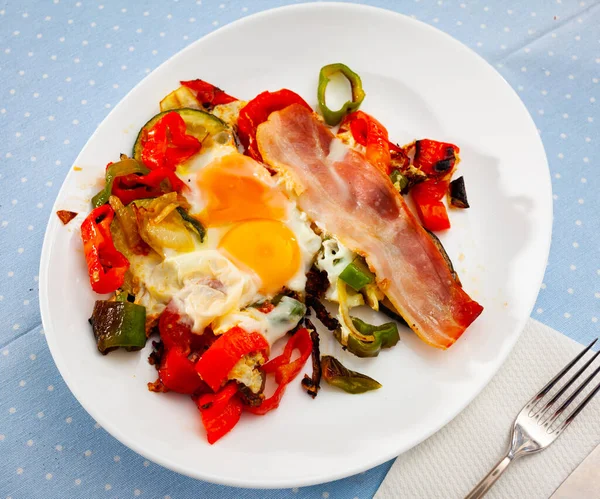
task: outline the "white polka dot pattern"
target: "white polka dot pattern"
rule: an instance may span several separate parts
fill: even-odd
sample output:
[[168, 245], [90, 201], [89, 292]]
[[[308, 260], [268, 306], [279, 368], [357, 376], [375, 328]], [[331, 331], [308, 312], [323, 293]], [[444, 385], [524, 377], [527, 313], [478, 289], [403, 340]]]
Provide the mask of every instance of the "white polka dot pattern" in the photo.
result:
[[[117, 442], [86, 414], [67, 389], [53, 364], [44, 340], [38, 310], [38, 261], [44, 229], [60, 184], [82, 146], [109, 111], [140, 79], [190, 42], [235, 19], [294, 0], [199, 0], [195, 2], [167, 0], [147, 6], [121, 1], [28, 0], [24, 2], [4, 2], [0, 10], [0, 72], [0, 137], [0, 265], [0, 456], [3, 497], [95, 497], [222, 497], [271, 498], [288, 497], [371, 498], [389, 467], [390, 462], [361, 475], [322, 486], [275, 491], [246, 491], [202, 483], [176, 475], [145, 460]], [[547, 151], [554, 190], [554, 234], [548, 269], [533, 316], [581, 342], [599, 334], [600, 272], [598, 265], [600, 195], [600, 116], [598, 109], [600, 70], [598, 1], [536, 0], [529, 2], [474, 1], [366, 0], [362, 2], [399, 11], [446, 31], [489, 60], [517, 91], [533, 116]]]

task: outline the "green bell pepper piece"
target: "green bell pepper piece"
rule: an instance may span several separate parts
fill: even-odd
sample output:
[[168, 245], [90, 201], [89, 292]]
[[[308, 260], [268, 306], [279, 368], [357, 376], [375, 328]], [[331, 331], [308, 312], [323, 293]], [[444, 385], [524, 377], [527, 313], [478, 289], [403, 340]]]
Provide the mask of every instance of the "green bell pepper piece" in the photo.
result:
[[[362, 87], [362, 82], [360, 76], [345, 65], [341, 63], [334, 63], [322, 67], [319, 74], [319, 80], [317, 94], [319, 107], [324, 118], [328, 125], [333, 126], [339, 124], [346, 115], [357, 110], [363, 101], [366, 95]], [[342, 107], [336, 111], [331, 110], [327, 105], [325, 96], [327, 86], [331, 80], [328, 78], [337, 73], [342, 73], [349, 82], [351, 86], [352, 99], [344, 103]]]
[[203, 242], [206, 232], [204, 227], [200, 221], [190, 215], [186, 210], [181, 207], [177, 207], [177, 211], [180, 215], [183, 220], [185, 225], [199, 236], [200, 242]]
[[404, 190], [408, 187], [409, 181], [407, 177], [403, 175], [397, 170], [393, 170], [390, 175], [390, 178], [395, 187], [400, 193], [404, 193]]
[[351, 394], [358, 394], [381, 388], [381, 384], [372, 378], [361, 373], [347, 369], [340, 361], [331, 356], [322, 356], [321, 360], [322, 376], [328, 384], [335, 386]]
[[360, 291], [365, 286], [374, 282], [375, 276], [368, 268], [362, 258], [358, 257], [346, 266], [339, 276], [342, 280], [356, 291]]
[[96, 208], [107, 203], [111, 194], [113, 182], [116, 177], [123, 176], [135, 173], [147, 174], [149, 170], [136, 160], [129, 158], [125, 158], [120, 161], [114, 163], [107, 168], [105, 176], [105, 187], [92, 198], [92, 205]]
[[138, 350], [145, 346], [146, 340], [145, 324], [146, 320], [146, 310], [143, 306], [125, 301], [113, 301], [97, 300], [90, 321], [97, 344], [98, 350], [104, 355], [115, 349], [122, 347], [129, 351]]
[[[351, 334], [347, 337], [347, 347], [348, 351], [361, 358], [368, 357], [377, 357], [382, 348], [390, 348], [396, 345], [400, 339], [397, 326], [395, 322], [391, 322], [376, 326], [366, 323], [357, 317], [352, 317], [352, 321], [355, 328], [362, 334], [366, 336], [372, 336], [376, 339], [371, 342], [367, 342], [360, 339]], [[341, 343], [341, 330], [337, 329], [334, 333], [335, 338]]]

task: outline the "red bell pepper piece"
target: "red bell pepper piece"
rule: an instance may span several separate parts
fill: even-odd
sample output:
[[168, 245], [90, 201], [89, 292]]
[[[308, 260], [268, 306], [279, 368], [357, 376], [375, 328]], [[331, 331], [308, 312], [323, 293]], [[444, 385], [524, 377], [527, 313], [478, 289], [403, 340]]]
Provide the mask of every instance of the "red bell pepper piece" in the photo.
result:
[[423, 225], [427, 229], [433, 231], [445, 230], [450, 228], [450, 223], [447, 212], [442, 200], [448, 188], [448, 181], [429, 179], [414, 186], [411, 190], [412, 197], [415, 203], [416, 210]]
[[237, 387], [235, 383], [229, 383], [218, 392], [214, 394], [203, 394], [195, 401], [201, 413], [203, 425], [205, 427], [209, 444], [213, 444], [230, 431], [238, 422], [240, 418], [242, 410], [242, 403], [237, 396]]
[[422, 139], [415, 142], [415, 150], [414, 165], [420, 169], [430, 177], [441, 178], [450, 178], [456, 162], [457, 156], [460, 151], [458, 147], [452, 144], [440, 142], [428, 139]]
[[[373, 117], [361, 111], [356, 111], [347, 115], [340, 126], [340, 132], [349, 128], [355, 141], [366, 148], [366, 159], [388, 176], [389, 172], [391, 159], [390, 146], [387, 129]], [[393, 148], [398, 148], [394, 144]]]
[[217, 105], [230, 103], [239, 100], [229, 95], [219, 88], [211, 84], [200, 79], [194, 79], [196, 80], [182, 81], [180, 83], [194, 92], [196, 98], [205, 109], [211, 109]]
[[176, 112], [169, 112], [157, 121], [151, 129], [147, 131], [145, 135], [142, 139], [142, 147], [141, 160], [149, 169], [154, 170], [161, 168], [167, 168], [174, 171], [178, 165], [185, 161], [201, 150], [201, 143], [198, 139], [191, 135], [186, 134], [186, 127], [185, 122], [181, 116]]
[[[261, 369], [266, 373], [274, 373], [276, 382], [278, 386], [272, 396], [264, 400], [258, 407], [245, 406], [246, 410], [254, 414], [263, 415], [272, 410], [278, 407], [287, 385], [298, 375], [312, 352], [312, 342], [309, 331], [305, 328], [301, 328], [289, 339], [282, 354], [265, 364]], [[295, 360], [291, 362], [291, 355], [295, 349], [299, 350], [300, 356]]]
[[269, 345], [264, 336], [257, 332], [247, 332], [236, 326], [221, 335], [200, 358], [196, 364], [196, 370], [213, 391], [219, 390], [224, 381], [226, 381], [229, 373], [234, 366], [244, 355], [256, 352], [260, 352], [267, 356], [269, 349]]
[[[115, 178], [112, 188], [112, 194], [118, 197], [125, 206], [136, 199], [153, 198], [172, 191], [181, 192], [188, 188], [182, 180], [177, 176], [173, 170], [165, 167], [162, 167], [151, 171], [145, 175], [140, 175], [132, 174]], [[163, 183], [166, 179], [169, 183], [170, 188], [166, 188]]]
[[93, 210], [84, 221], [81, 226], [81, 233], [91, 286], [94, 291], [101, 294], [113, 292], [123, 285], [126, 273], [130, 264], [126, 257], [115, 248], [110, 230], [110, 225], [114, 217], [114, 210], [108, 205], [103, 205]]
[[177, 349], [187, 356], [191, 351], [191, 347], [194, 336], [189, 325], [185, 324], [181, 319], [180, 315], [173, 311], [168, 307], [160, 314], [158, 326], [161, 339], [166, 350]]
[[169, 348], [166, 352], [162, 360], [161, 365], [158, 371], [159, 378], [162, 383], [168, 390], [184, 394], [192, 394], [206, 386], [198, 374], [195, 369], [194, 363], [189, 360], [187, 355], [183, 351], [178, 348]]
[[446, 208], [442, 201], [448, 189], [449, 181], [456, 165], [459, 148], [452, 144], [426, 139], [415, 141], [415, 150], [414, 165], [430, 177], [425, 181], [413, 187], [411, 191], [417, 212], [425, 228], [432, 231], [445, 230], [451, 228]]
[[282, 89], [275, 92], [266, 91], [258, 95], [244, 106], [240, 111], [238, 119], [238, 136], [245, 149], [247, 155], [258, 161], [262, 161], [262, 157], [259, 151], [256, 139], [256, 132], [259, 125], [267, 120], [271, 113], [277, 111], [284, 109], [293, 104], [300, 104], [312, 111], [311, 107], [297, 94], [287, 89]]

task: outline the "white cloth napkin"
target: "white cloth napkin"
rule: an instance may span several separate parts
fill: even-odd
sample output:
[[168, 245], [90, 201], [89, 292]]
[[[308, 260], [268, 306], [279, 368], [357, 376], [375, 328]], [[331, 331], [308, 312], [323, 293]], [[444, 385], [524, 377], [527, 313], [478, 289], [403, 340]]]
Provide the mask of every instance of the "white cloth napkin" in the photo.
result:
[[[436, 499], [463, 498], [504, 454], [507, 448], [510, 428], [514, 419], [524, 404], [584, 346], [531, 318], [510, 356], [499, 372], [472, 404], [440, 431], [418, 446], [398, 457], [375, 495], [375, 499], [417, 498]], [[584, 410], [557, 441], [540, 453], [522, 458], [513, 463], [487, 495], [491, 498], [548, 498], [562, 482], [600, 442], [600, 394]]]

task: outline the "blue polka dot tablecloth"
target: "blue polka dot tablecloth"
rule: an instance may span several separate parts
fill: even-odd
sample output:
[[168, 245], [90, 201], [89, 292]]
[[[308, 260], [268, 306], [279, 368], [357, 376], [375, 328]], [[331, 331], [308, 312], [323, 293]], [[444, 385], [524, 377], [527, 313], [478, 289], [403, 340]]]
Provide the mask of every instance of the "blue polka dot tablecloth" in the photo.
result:
[[[365, 473], [328, 484], [297, 489], [255, 491], [218, 486], [183, 477], [143, 459], [106, 433], [79, 405], [62, 380], [47, 349], [38, 308], [38, 267], [43, 234], [55, 196], [66, 174], [83, 145], [109, 111], [145, 75], [188, 44], [223, 25], [256, 12], [289, 3], [285, 0], [269, 0], [128, 2], [124, 0], [2, 0], [0, 10], [0, 498], [72, 498], [107, 497], [188, 498], [197, 497], [276, 498], [298, 497], [367, 498], [373, 495], [391, 464], [387, 463]], [[553, 182], [555, 222], [550, 260], [533, 316], [583, 343], [599, 334], [600, 291], [600, 2], [587, 0], [431, 0], [373, 0], [366, 3], [405, 13], [449, 33], [485, 57], [519, 93], [537, 124], [548, 155]]]

